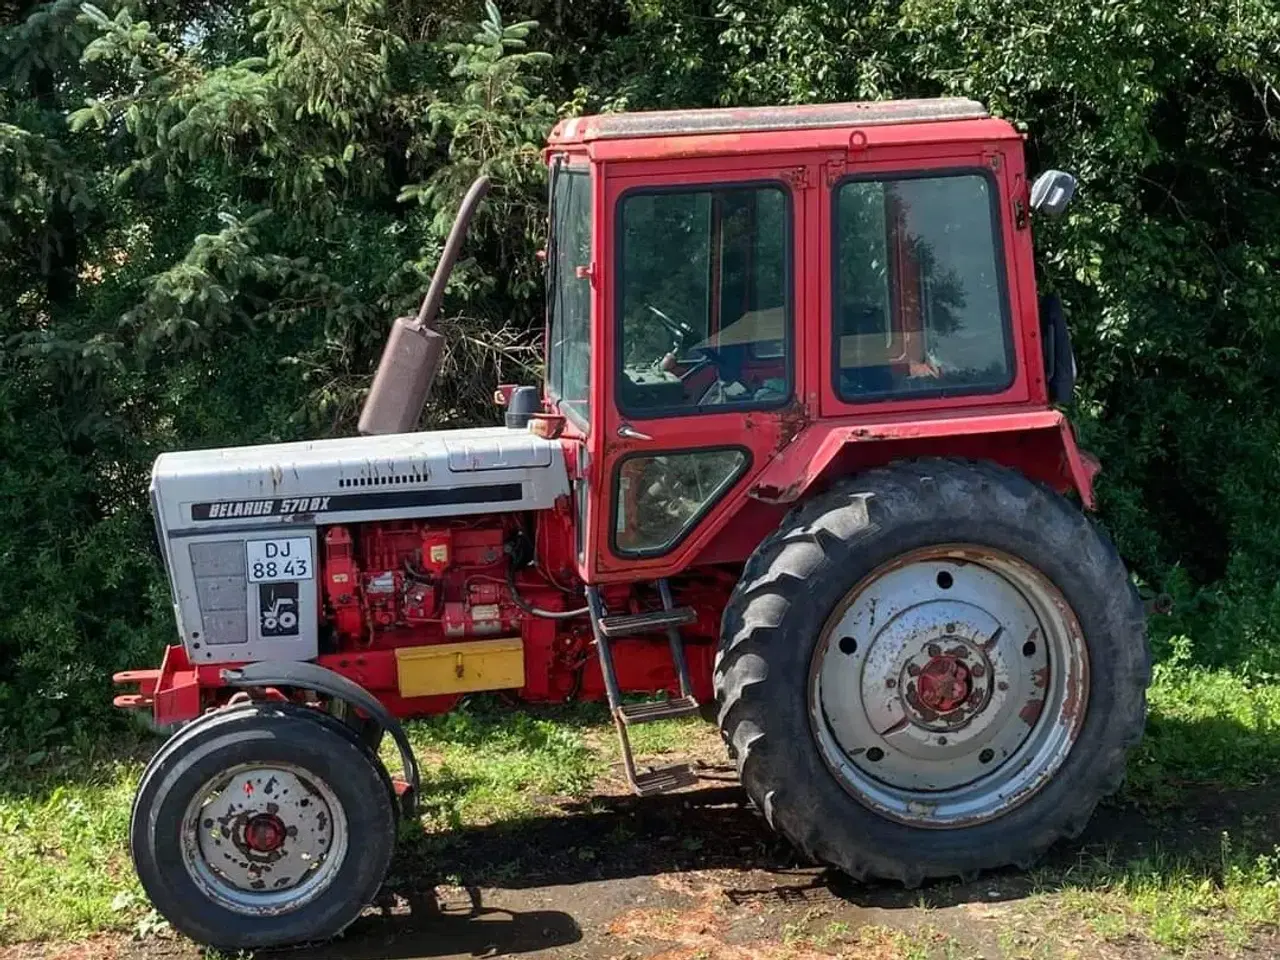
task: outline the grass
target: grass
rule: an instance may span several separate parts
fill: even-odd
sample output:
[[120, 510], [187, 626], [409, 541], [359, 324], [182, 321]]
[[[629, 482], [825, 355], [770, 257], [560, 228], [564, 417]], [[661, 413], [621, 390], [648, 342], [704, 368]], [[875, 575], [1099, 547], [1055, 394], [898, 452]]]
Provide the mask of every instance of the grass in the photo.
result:
[[583, 795], [605, 769], [605, 762], [585, 742], [581, 727], [557, 718], [523, 712], [466, 707], [451, 714], [408, 724], [408, 734], [422, 765], [424, 821], [428, 829], [439, 830], [516, 819], [545, 809], [552, 798]]
[[[68, 747], [63, 754], [30, 764], [0, 759], [0, 943], [78, 938], [100, 931], [149, 931], [156, 923], [137, 885], [125, 851], [130, 802], [142, 761]], [[1024, 905], [1043, 920], [1059, 917], [1078, 925], [1097, 941], [1118, 944], [1137, 941], [1174, 953], [1229, 949], [1275, 927], [1280, 914], [1280, 855], [1274, 834], [1246, 829], [1219, 838], [1211, 850], [1150, 850], [1137, 860], [1106, 853], [1084, 855], [1077, 864], [1034, 874], [1037, 891]], [[565, 801], [590, 796], [612, 772], [618, 754], [606, 711], [597, 704], [523, 712], [481, 699], [450, 715], [410, 723], [408, 733], [424, 769], [424, 831], [414, 831], [420, 843], [443, 842], [458, 828], [520, 822], [532, 816], [568, 816]], [[1239, 786], [1280, 778], [1280, 683], [1249, 683], [1225, 671], [1207, 671], [1177, 660], [1156, 669], [1148, 736], [1133, 758], [1124, 800], [1160, 815], [1173, 812], [1191, 784]], [[639, 757], [680, 751], [699, 720], [633, 727]], [[792, 933], [823, 950], [850, 941], [838, 927]], [[934, 938], [923, 955], [951, 954], [953, 944]], [[688, 850], [703, 837], [676, 838], [676, 845]], [[920, 950], [920, 942], [900, 941], [904, 955]], [[603, 845], [592, 856], [609, 856]]]
[[1210, 670], [1178, 662], [1176, 653], [1174, 659], [1156, 665], [1149, 695], [1149, 717], [1146, 738], [1131, 759], [1128, 774], [1127, 795], [1149, 802], [1176, 801], [1179, 787], [1189, 783], [1213, 783], [1225, 786], [1245, 786], [1280, 774], [1280, 682], [1252, 683], [1226, 670]]
[[[69, 749], [61, 755], [32, 766], [12, 762], [0, 767], [0, 945], [21, 941], [69, 939], [104, 931], [145, 932], [156, 921], [136, 880], [127, 853], [128, 820], [134, 789], [143, 765], [142, 759], [118, 760]], [[559, 812], [558, 801], [585, 797], [617, 756], [606, 709], [597, 704], [577, 704], [551, 710], [513, 711], [482, 699], [450, 714], [408, 723], [407, 730], [423, 771], [423, 824], [430, 838], [451, 830]], [[698, 721], [668, 721], [642, 727], [634, 739], [639, 757], [675, 750]], [[389, 741], [382, 752], [392, 770], [399, 758]]]
[[127, 928], [145, 920], [148, 912], [126, 851], [130, 805], [142, 763], [134, 761], [64, 759], [36, 771], [5, 770], [0, 785], [0, 942], [83, 936], [97, 931]]
[[803, 921], [783, 925], [781, 932], [782, 950], [776, 952], [778, 960], [783, 960], [789, 956], [812, 957], [817, 950], [837, 958], [890, 960], [980, 960], [980, 956], [967, 951], [955, 938], [928, 925], [910, 932], [876, 924], [860, 924], [856, 928], [844, 922], [833, 921], [817, 925]]
[[1036, 878], [1045, 890], [1036, 896], [1043, 907], [1080, 918], [1100, 940], [1121, 944], [1135, 936], [1181, 954], [1197, 948], [1224, 949], [1244, 947], [1256, 933], [1273, 930], [1280, 919], [1280, 848], [1273, 843], [1269, 851], [1261, 850], [1255, 840], [1236, 840], [1222, 833], [1218, 858], [1158, 851], [1139, 859], [1118, 863], [1106, 856], [1091, 857], [1063, 874], [1043, 873]]

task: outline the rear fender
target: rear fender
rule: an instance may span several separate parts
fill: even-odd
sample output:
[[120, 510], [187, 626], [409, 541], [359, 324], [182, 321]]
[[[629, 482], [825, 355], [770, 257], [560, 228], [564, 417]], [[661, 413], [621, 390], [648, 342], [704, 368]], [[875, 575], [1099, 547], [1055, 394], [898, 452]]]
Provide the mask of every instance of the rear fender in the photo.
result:
[[929, 456], [946, 456], [989, 460], [1011, 468], [1062, 493], [1076, 492], [1086, 510], [1096, 508], [1093, 480], [1100, 468], [1098, 461], [1078, 446], [1066, 415], [1054, 409], [941, 418], [919, 419], [852, 425], [811, 424], [768, 465], [747, 493], [750, 497], [770, 505], [790, 504], [825, 486], [829, 480], [897, 460]]

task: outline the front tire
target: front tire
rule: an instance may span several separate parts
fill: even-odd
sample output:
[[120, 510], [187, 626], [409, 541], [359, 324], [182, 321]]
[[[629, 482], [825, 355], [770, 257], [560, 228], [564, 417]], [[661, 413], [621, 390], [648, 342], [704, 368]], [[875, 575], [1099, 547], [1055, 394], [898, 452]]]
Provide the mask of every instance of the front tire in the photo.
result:
[[1120, 786], [1127, 752], [1142, 736], [1149, 669], [1142, 607], [1112, 544], [1068, 501], [994, 464], [930, 460], [892, 465], [843, 482], [793, 512], [751, 558], [725, 613], [715, 679], [721, 729], [736, 759], [744, 787], [772, 825], [810, 856], [860, 878], [874, 876], [916, 885], [926, 878], [961, 876], [1011, 864], [1027, 867], [1057, 839], [1079, 834], [1100, 799]]
[[175, 929], [202, 944], [243, 950], [323, 940], [340, 934], [376, 895], [390, 863], [397, 829], [392, 787], [379, 760], [352, 730], [320, 711], [285, 703], [246, 703], [221, 709], [192, 722], [164, 745], [144, 771], [133, 809], [129, 842], [136, 870], [150, 900]]

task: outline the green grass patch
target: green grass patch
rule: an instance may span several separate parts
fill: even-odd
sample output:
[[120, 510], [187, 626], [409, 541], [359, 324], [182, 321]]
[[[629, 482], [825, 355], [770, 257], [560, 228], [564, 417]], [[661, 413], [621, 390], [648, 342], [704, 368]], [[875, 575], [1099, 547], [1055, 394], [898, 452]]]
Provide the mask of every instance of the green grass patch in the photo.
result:
[[[141, 764], [131, 743], [119, 745], [114, 759], [98, 748], [78, 746], [52, 758], [0, 759], [0, 942], [70, 939], [105, 930], [147, 930], [156, 922], [135, 880], [126, 849], [128, 815]], [[613, 729], [603, 704], [579, 704], [528, 710], [477, 697], [452, 714], [409, 723], [408, 731], [424, 772], [423, 831], [405, 829], [421, 845], [449, 843], [452, 830], [562, 813], [563, 801], [584, 798], [619, 759]], [[1240, 944], [1280, 915], [1280, 856], [1273, 837], [1239, 834], [1218, 851], [1153, 855], [1142, 861], [1117, 863], [1095, 858], [1070, 871], [1042, 875], [1043, 897], [1085, 921], [1093, 937], [1115, 943], [1136, 935], [1172, 950], [1189, 950], [1202, 943]], [[1172, 805], [1190, 784], [1240, 786], [1280, 777], [1280, 682], [1249, 682], [1229, 672], [1194, 667], [1176, 649], [1173, 657], [1156, 668], [1147, 738], [1132, 759], [1127, 797], [1143, 804]], [[643, 763], [680, 753], [708, 733], [699, 719], [685, 719], [632, 727], [636, 757]], [[397, 759], [389, 741], [382, 750], [393, 770]]]
[[700, 736], [704, 736], [708, 728], [707, 724], [699, 718], [693, 717], [674, 720], [666, 720], [635, 726], [628, 729], [634, 753], [638, 761], [643, 762], [646, 758], [683, 752]]
[[1280, 776], [1280, 681], [1251, 682], [1225, 669], [1211, 670], [1185, 663], [1189, 652], [1184, 648], [1154, 668], [1153, 682], [1149, 692], [1149, 713], [1146, 737], [1129, 762], [1127, 794], [1133, 799], [1170, 803], [1177, 799], [1181, 785], [1212, 783], [1230, 787], [1244, 786]]
[[[547, 808], [553, 798], [584, 796], [607, 763], [587, 745], [583, 732], [588, 719], [581, 708], [548, 713], [500, 708], [482, 699], [445, 715], [408, 723], [408, 735], [422, 763], [423, 790], [422, 805], [425, 824], [432, 829], [450, 829], [519, 818]], [[394, 757], [394, 749], [384, 745], [389, 760]]]
[[1280, 918], [1280, 846], [1264, 850], [1222, 834], [1219, 856], [1212, 858], [1158, 852], [1144, 858], [1118, 864], [1105, 857], [1092, 858], [1066, 874], [1039, 878], [1042, 884], [1041, 906], [1079, 916], [1102, 941], [1121, 942], [1137, 935], [1166, 949], [1182, 953], [1245, 946], [1256, 932], [1274, 928]]
[[0, 787], [0, 944], [25, 940], [66, 939], [105, 930], [130, 929], [145, 919], [150, 911], [137, 883], [126, 849], [130, 808], [141, 765], [138, 761], [87, 759], [52, 764], [37, 772], [5, 769]]

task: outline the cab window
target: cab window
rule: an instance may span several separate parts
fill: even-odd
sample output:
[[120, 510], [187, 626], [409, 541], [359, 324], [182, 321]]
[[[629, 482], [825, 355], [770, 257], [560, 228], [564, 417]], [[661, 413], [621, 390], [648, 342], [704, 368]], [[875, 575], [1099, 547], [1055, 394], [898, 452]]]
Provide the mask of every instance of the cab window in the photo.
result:
[[617, 222], [618, 407], [624, 414], [638, 418], [776, 406], [786, 402], [791, 393], [790, 206], [787, 192], [776, 183], [704, 188], [630, 191], [619, 200]]
[[591, 287], [589, 277], [579, 274], [578, 267], [588, 267], [591, 262], [591, 219], [590, 178], [586, 171], [568, 168], [558, 161], [551, 168], [550, 224], [547, 275], [549, 316], [547, 355], [547, 387], [549, 395], [558, 403], [560, 411], [585, 426], [589, 420]]
[[846, 401], [1001, 391], [1011, 384], [1013, 373], [1012, 343], [993, 184], [987, 174], [975, 172], [944, 176], [846, 180], [834, 190], [834, 269], [833, 314], [837, 395]]

